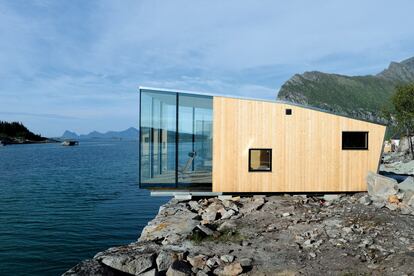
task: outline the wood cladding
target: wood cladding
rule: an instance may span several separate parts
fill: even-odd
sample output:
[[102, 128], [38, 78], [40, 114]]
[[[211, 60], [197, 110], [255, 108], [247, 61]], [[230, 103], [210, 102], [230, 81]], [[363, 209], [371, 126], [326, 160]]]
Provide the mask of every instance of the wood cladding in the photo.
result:
[[[288, 104], [220, 97], [214, 97], [213, 102], [213, 192], [338, 192], [367, 191], [365, 176], [370, 171], [377, 172], [381, 154], [386, 127], [384, 126]], [[248, 151], [252, 148], [267, 148], [272, 149], [272, 172], [249, 172]], [[342, 131], [367, 131], [369, 135], [369, 145], [367, 150], [342, 150]], [[291, 115], [286, 115], [286, 109], [291, 109]]]

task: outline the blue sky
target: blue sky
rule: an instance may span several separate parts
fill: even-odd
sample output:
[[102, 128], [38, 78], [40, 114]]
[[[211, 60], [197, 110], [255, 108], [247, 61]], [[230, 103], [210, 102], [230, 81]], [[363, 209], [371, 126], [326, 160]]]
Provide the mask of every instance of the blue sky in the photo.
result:
[[313, 70], [354, 75], [375, 74], [387, 67], [390, 61], [399, 61], [414, 55], [414, 1], [305, 1], [140, 1], [116, 0], [110, 1], [18, 0], [0, 1], [0, 120], [20, 120], [37, 133], [49, 136], [60, 136], [66, 128], [81, 133], [92, 131], [122, 130], [138, 124], [138, 86], [150, 86], [259, 97], [271, 99], [276, 97], [279, 87], [294, 74]]

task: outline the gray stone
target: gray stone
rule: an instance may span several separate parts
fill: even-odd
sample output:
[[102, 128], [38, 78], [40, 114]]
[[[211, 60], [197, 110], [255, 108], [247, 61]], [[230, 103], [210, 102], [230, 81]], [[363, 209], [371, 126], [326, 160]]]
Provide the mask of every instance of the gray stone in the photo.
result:
[[167, 271], [168, 269], [174, 261], [175, 260], [174, 255], [174, 253], [165, 251], [161, 251], [158, 255], [156, 259], [156, 261], [157, 267], [160, 272]]
[[189, 262], [194, 268], [201, 269], [201, 270], [205, 268], [207, 260], [207, 256], [201, 254], [199, 255], [191, 257], [189, 256], [188, 255], [187, 259]]
[[207, 260], [206, 265], [211, 268], [218, 266], [222, 265], [221, 264], [221, 260], [216, 256], [213, 257]]
[[396, 180], [391, 178], [386, 177], [381, 175], [370, 172], [369, 171], [367, 178], [367, 185], [368, 193], [371, 197], [375, 197], [380, 198], [387, 200], [390, 195], [394, 195], [397, 194], [398, 190], [398, 184]]
[[197, 228], [201, 231], [208, 236], [210, 236], [214, 234], [214, 231], [207, 227], [207, 226], [200, 224], [196, 226], [198, 227]]
[[236, 229], [237, 226], [235, 222], [233, 221], [226, 221], [222, 223], [217, 229], [219, 231], [233, 230]]
[[327, 201], [334, 201], [340, 199], [340, 195], [336, 194], [325, 194], [323, 197], [324, 200]]
[[242, 258], [238, 260], [241, 266], [244, 267], [251, 267], [253, 263], [252, 260], [253, 259], [247, 258]]
[[101, 261], [106, 265], [113, 268], [130, 274], [137, 275], [150, 269], [153, 268], [155, 261], [155, 253], [142, 253], [144, 254], [134, 255], [135, 256], [119, 254], [103, 256]]
[[208, 275], [205, 271], [201, 270], [199, 270], [196, 274], [196, 276], [208, 276]]
[[192, 275], [192, 271], [191, 266], [188, 262], [181, 260], [176, 260], [178, 261], [174, 261], [169, 268], [166, 273], [166, 276], [185, 276]]
[[286, 212], [287, 213], [283, 213], [282, 216], [283, 217], [287, 217], [291, 215], [290, 213]]
[[259, 198], [254, 198], [246, 201], [244, 204], [242, 208], [240, 208], [240, 212], [244, 214], [250, 213], [255, 210], [257, 210], [263, 206], [265, 202], [265, 199], [262, 197], [257, 197]]
[[194, 211], [198, 212], [201, 208], [197, 201], [189, 201], [188, 204], [193, 211], [194, 209]]
[[231, 255], [222, 255], [220, 258], [223, 262], [228, 263], [234, 262], [233, 261], [235, 257]]
[[359, 199], [359, 203], [367, 206], [371, 204], [372, 202], [372, 200], [368, 197], [370, 196], [366, 195], [364, 196]]
[[405, 192], [402, 202], [408, 206], [413, 207], [414, 207], [414, 191], [408, 190], [410, 191]]
[[404, 181], [398, 184], [398, 186], [400, 190], [405, 192], [408, 191], [414, 191], [414, 178], [412, 177], [407, 177]]
[[311, 258], [315, 258], [316, 257], [316, 253], [312, 252], [310, 252], [309, 255]]
[[87, 260], [80, 263], [75, 266], [67, 271], [61, 276], [81, 276], [98, 275], [115, 276], [114, 272], [111, 269], [106, 266], [102, 265], [99, 261], [95, 259], [90, 259], [92, 260]]
[[213, 202], [205, 209], [202, 215], [202, 219], [209, 222], [215, 221], [217, 217], [217, 213], [222, 209], [224, 208], [223, 205], [216, 202]]
[[[148, 223], [148, 225], [144, 228], [140, 237], [138, 241], [150, 241], [161, 240], [167, 237], [170, 239], [171, 243], [175, 243], [171, 241], [180, 241], [180, 237], [184, 237], [190, 234], [199, 222], [193, 218], [198, 216], [197, 214], [192, 212], [186, 208], [181, 206], [179, 207], [170, 207], [164, 208], [156, 218]], [[176, 239], [178, 236], [178, 240]]]
[[225, 266], [222, 269], [220, 268], [217, 269], [213, 272], [220, 276], [233, 276], [241, 274], [243, 271], [243, 269], [240, 263], [236, 262], [234, 263], [232, 263]]
[[139, 276], [157, 276], [158, 274], [157, 268], [156, 270], [155, 268], [150, 270], [139, 274]]
[[235, 210], [231, 209], [227, 211], [222, 215], [221, 219], [228, 219], [232, 217], [236, 212]]
[[388, 209], [393, 211], [398, 209], [398, 205], [391, 203], [386, 203], [385, 205], [386, 209], [387, 207]]

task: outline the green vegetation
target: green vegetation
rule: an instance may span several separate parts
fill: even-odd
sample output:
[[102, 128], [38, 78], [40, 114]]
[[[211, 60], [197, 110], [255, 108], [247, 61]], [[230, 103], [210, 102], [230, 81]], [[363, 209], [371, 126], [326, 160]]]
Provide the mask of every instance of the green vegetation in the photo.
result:
[[[413, 84], [401, 85], [396, 88], [395, 92], [392, 97], [392, 103], [395, 111], [390, 116], [395, 120], [397, 128], [408, 137], [414, 136], [414, 82]], [[414, 161], [414, 150], [412, 140], [408, 138], [409, 142], [409, 146], [412, 158]]]
[[391, 98], [395, 89], [398, 85], [414, 82], [414, 57], [398, 63], [394, 62], [390, 64], [389, 68], [376, 75], [358, 76], [349, 76], [334, 74], [330, 74], [319, 72], [306, 72], [303, 74], [297, 74], [285, 83], [281, 88], [278, 95], [279, 99], [306, 104], [352, 117], [385, 123], [387, 122], [382, 113], [382, 109], [393, 110]]
[[3, 121], [0, 121], [0, 140], [4, 141], [6, 143], [20, 143], [28, 141], [33, 142], [39, 142], [47, 140], [47, 138], [45, 138], [39, 135], [37, 135], [28, 130], [22, 123], [16, 122], [11, 122], [11, 123]]

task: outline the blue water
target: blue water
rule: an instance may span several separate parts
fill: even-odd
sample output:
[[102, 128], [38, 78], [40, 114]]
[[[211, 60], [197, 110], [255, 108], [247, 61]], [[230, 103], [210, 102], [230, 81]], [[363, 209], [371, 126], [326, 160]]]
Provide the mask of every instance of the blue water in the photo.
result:
[[146, 224], [157, 213], [159, 206], [169, 198], [150, 197], [148, 191], [139, 189], [137, 183], [138, 142], [115, 142], [83, 142], [77, 147], [64, 147], [59, 144], [21, 145], [0, 147], [0, 275], [59, 275], [83, 259], [92, 257], [98, 252], [112, 246], [120, 245], [135, 241]]

